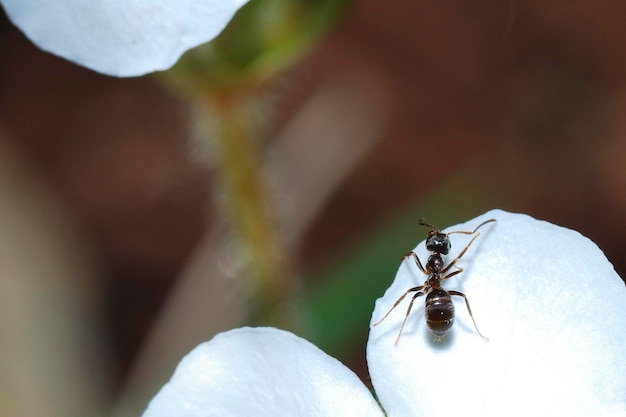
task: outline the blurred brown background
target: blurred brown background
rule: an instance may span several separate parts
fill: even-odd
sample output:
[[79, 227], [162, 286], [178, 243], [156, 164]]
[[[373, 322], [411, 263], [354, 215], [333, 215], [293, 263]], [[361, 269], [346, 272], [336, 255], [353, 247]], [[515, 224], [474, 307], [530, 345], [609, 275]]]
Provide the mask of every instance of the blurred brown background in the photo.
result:
[[[350, 78], [360, 93], [371, 97], [384, 122], [380, 135], [338, 183], [296, 247], [292, 265], [305, 276], [366, 237], [371, 230], [411, 203], [435, 199], [447, 186], [455, 197], [423, 214], [430, 220], [451, 206], [473, 218], [485, 204], [527, 214], [578, 230], [598, 243], [622, 277], [626, 268], [622, 242], [626, 233], [626, 169], [624, 162], [626, 123], [626, 2], [541, 1], [435, 2], [357, 0], [334, 31], [303, 62], [268, 88], [269, 130], [279, 133], [319, 90]], [[105, 332], [112, 348], [113, 392], [123, 385], [157, 311], [197, 245], [213, 226], [216, 213], [211, 164], [195, 154], [193, 118], [186, 103], [161, 86], [155, 78], [117, 79], [96, 74], [36, 49], [3, 15], [0, 24], [0, 129], [3, 140], [65, 211], [95, 260]], [[321, 132], [329, 128], [322, 117], [317, 122]]]

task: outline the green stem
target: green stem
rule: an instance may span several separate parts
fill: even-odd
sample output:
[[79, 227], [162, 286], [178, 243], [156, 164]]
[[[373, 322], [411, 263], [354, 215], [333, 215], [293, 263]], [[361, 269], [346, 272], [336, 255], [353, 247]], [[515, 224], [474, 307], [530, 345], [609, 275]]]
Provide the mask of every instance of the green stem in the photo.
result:
[[291, 295], [292, 286], [289, 279], [287, 263], [281, 243], [281, 236], [271, 209], [264, 175], [260, 160], [260, 149], [254, 115], [256, 102], [254, 94], [236, 94], [232, 93], [213, 94], [202, 100], [201, 106], [204, 114], [206, 135], [212, 142], [217, 159], [218, 177], [225, 200], [226, 212], [233, 230], [240, 246], [244, 269], [243, 273], [251, 279], [253, 287], [252, 293], [256, 304], [252, 314], [252, 322], [277, 325], [283, 327], [292, 327], [289, 319], [283, 313], [286, 302]]

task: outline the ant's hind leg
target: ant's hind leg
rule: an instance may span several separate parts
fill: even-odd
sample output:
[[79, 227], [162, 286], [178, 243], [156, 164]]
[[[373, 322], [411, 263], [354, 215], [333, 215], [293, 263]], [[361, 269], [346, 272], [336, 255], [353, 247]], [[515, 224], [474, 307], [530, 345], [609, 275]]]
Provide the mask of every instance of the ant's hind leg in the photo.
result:
[[460, 292], [451, 290], [452, 291], [448, 291], [449, 294], [458, 296], [463, 297], [464, 300], [469, 314], [473, 322], [475, 329], [480, 336], [487, 341], [489, 341], [489, 338], [488, 338], [481, 333], [476, 324], [476, 322], [472, 313], [470, 305], [468, 299], [466, 295]]

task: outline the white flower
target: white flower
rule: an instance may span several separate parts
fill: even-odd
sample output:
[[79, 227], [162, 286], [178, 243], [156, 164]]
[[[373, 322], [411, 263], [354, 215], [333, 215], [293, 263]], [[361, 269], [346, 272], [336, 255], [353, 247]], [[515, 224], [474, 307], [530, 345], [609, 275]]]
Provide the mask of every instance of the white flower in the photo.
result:
[[[626, 416], [626, 287], [596, 245], [576, 232], [525, 216], [494, 210], [464, 224], [446, 230], [470, 230], [490, 217], [498, 220], [481, 227], [479, 236], [457, 264], [464, 271], [444, 282], [444, 289], [464, 292], [469, 298], [477, 324], [490, 341], [483, 340], [476, 332], [462, 300], [456, 303], [456, 323], [443, 341], [435, 342], [426, 327], [423, 316], [424, 297], [418, 297], [399, 342], [394, 344], [410, 298], [406, 298], [380, 325], [371, 328], [367, 351], [371, 379], [380, 402], [389, 417], [486, 416]], [[258, 416], [381, 416], [382, 412], [365, 387], [351, 371], [306, 341], [287, 332], [270, 328], [244, 328], [223, 333], [192, 351], [179, 365], [173, 377], [152, 400], [143, 417]], [[409, 258], [403, 262], [391, 287], [376, 303], [371, 323], [378, 322], [405, 290], [422, 284], [426, 277]], [[473, 236], [455, 234], [450, 236], [452, 249], [446, 259], [449, 263], [465, 246]], [[424, 264], [429, 255], [421, 242], [415, 250]]]
[[117, 76], [136, 76], [171, 67], [186, 50], [211, 40], [221, 32], [237, 10], [245, 4], [248, 0], [134, 0], [130, 1], [106, 0], [0, 0], [11, 20], [40, 48], [101, 73]]
[[213, 416], [217, 417], [338, 416], [355, 417], [384, 416], [366, 388], [354, 373], [307, 341], [288, 332], [272, 328], [241, 328], [219, 334], [210, 341], [198, 346], [181, 361], [172, 378], [150, 403], [142, 417], [198, 417]]
[[[494, 210], [465, 223], [445, 229], [471, 231], [483, 221], [494, 217], [498, 222], [485, 224], [478, 232], [479, 236], [458, 263], [463, 272], [443, 282], [444, 289], [461, 291], [468, 297], [478, 328], [489, 339], [488, 343], [477, 334], [462, 299], [456, 300], [456, 322], [447, 339], [440, 343], [434, 343], [423, 318], [424, 296], [417, 299], [399, 342], [393, 345], [409, 301], [405, 299], [382, 323], [371, 329], [367, 349], [368, 366], [375, 390], [389, 417], [426, 416], [508, 416], [626, 416], [626, 287], [604, 255], [594, 243], [577, 232], [523, 215]], [[373, 324], [384, 315], [403, 292], [424, 282], [425, 276], [411, 259], [402, 264], [392, 285], [377, 303], [372, 318]], [[450, 238], [452, 246], [447, 262], [455, 258], [472, 237], [454, 233]], [[420, 243], [415, 250], [424, 264], [429, 255], [424, 244]]]

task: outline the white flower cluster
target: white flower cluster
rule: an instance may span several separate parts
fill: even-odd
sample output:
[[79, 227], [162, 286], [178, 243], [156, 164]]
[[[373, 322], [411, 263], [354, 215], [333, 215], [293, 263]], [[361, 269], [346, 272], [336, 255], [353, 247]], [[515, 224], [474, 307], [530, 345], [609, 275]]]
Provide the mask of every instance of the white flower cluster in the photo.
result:
[[[444, 288], [464, 292], [470, 300], [474, 317], [489, 341], [477, 335], [462, 299], [457, 305], [455, 326], [443, 342], [435, 342], [427, 330], [423, 317], [423, 301], [415, 304], [399, 343], [394, 341], [406, 311], [409, 296], [379, 325], [371, 328], [367, 349], [367, 358], [372, 382], [381, 405], [389, 417], [438, 416], [577, 416], [626, 416], [626, 287], [598, 247], [579, 233], [522, 215], [495, 210], [448, 230], [471, 230], [486, 219], [494, 218], [498, 221], [480, 229], [480, 235], [458, 264], [464, 271], [444, 281]], [[244, 328], [226, 332], [199, 346], [183, 359], [172, 378], [154, 398], [143, 417], [346, 416], [363, 417], [384, 415], [377, 403], [355, 374], [308, 342], [288, 332], [271, 328]], [[406, 290], [422, 284], [426, 277], [409, 258], [403, 262], [393, 283], [374, 309], [372, 323], [377, 322]], [[472, 236], [454, 234], [450, 256], [462, 249]], [[423, 262], [429, 255], [421, 243], [414, 249]]]

